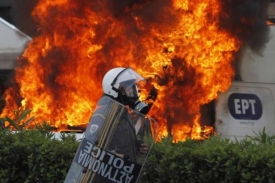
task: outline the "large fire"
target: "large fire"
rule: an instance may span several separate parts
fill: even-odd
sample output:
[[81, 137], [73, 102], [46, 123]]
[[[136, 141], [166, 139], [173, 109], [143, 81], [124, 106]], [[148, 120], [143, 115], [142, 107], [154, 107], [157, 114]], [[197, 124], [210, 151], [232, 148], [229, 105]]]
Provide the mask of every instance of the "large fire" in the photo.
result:
[[32, 14], [39, 24], [40, 34], [29, 43], [16, 67], [15, 80], [18, 87], [10, 87], [6, 93], [6, 105], [1, 116], [10, 116], [12, 110], [20, 108], [28, 108], [32, 110], [31, 115], [36, 117], [36, 123], [47, 121], [59, 130], [73, 126], [86, 126], [98, 100], [102, 96], [101, 82], [104, 75], [111, 68], [120, 66], [132, 68], [145, 77], [157, 89], [158, 94], [149, 115], [156, 119], [160, 125], [160, 136], [166, 136], [171, 134], [176, 141], [183, 140], [188, 137], [195, 138], [202, 138], [202, 132], [210, 133], [214, 129], [210, 126], [206, 127], [201, 125], [200, 107], [217, 98], [219, 92], [225, 92], [229, 87], [234, 75], [233, 63], [235, 53], [239, 50], [242, 43], [236, 36], [222, 28], [220, 16], [223, 14], [221, 0], [145, 0], [138, 3], [122, 1], [102, 0], [87, 1], [81, 0], [40, 0]]

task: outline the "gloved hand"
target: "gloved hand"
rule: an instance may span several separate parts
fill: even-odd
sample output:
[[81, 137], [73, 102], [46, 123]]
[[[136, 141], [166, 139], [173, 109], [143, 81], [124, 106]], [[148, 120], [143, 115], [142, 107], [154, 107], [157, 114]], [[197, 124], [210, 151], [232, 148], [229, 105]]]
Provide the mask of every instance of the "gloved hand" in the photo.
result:
[[143, 154], [143, 155], [147, 154], [148, 150], [149, 152], [149, 148], [148, 144], [147, 144], [142, 141], [138, 141], [137, 146], [139, 153]]

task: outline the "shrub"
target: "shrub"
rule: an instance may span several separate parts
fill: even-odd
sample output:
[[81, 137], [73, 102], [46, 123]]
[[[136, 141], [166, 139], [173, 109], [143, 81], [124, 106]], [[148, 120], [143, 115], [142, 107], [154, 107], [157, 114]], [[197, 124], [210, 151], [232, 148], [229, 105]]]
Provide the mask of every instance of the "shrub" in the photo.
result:
[[[74, 135], [63, 135], [61, 140], [54, 139], [49, 125], [45, 122], [40, 125], [40, 124], [33, 125], [33, 128], [26, 130], [26, 126], [32, 122], [33, 117], [26, 119], [31, 111], [29, 110], [24, 110], [20, 112], [16, 111], [15, 110], [13, 118], [6, 117], [1, 119], [2, 123], [5, 123], [5, 127], [0, 130], [0, 182], [3, 183], [12, 182], [10, 183], [18, 182], [31, 183], [35, 182], [52, 183], [63, 182], [73, 158], [79, 144], [76, 140]], [[16, 130], [12, 132], [10, 129]]]
[[[163, 138], [161, 142], [156, 142], [152, 149], [144, 169], [141, 183], [180, 183], [178, 182], [190, 183], [274, 183], [275, 177], [275, 136], [266, 135], [265, 128], [253, 137], [247, 137], [240, 141], [233, 141], [215, 136], [203, 141], [198, 141], [190, 139], [174, 144], [171, 138]], [[15, 118], [10, 118], [6, 117], [1, 119], [2, 128], [0, 128], [0, 182], [3, 183], [56, 183], [63, 182], [66, 176], [79, 144], [74, 135], [62, 135], [61, 140], [54, 139], [49, 125], [45, 122], [40, 125], [34, 125], [33, 129], [25, 130], [26, 124], [30, 124], [33, 118], [26, 119], [30, 111], [22, 111], [22, 113], [16, 113]], [[10, 128], [16, 129], [16, 132], [10, 130]]]
[[[254, 139], [248, 137], [240, 141], [232, 141], [215, 136], [214, 136], [204, 141], [187, 140], [183, 142], [175, 144], [171, 141], [167, 139], [161, 142], [156, 143], [150, 155], [144, 171], [143, 182], [146, 183], [176, 183], [180, 182], [189, 183], [234, 183], [238, 182], [249, 183], [273, 183], [275, 179], [275, 143], [259, 143], [259, 138]], [[274, 139], [274, 137], [265, 137], [263, 138]], [[272, 140], [265, 140], [264, 142], [270, 141]]]

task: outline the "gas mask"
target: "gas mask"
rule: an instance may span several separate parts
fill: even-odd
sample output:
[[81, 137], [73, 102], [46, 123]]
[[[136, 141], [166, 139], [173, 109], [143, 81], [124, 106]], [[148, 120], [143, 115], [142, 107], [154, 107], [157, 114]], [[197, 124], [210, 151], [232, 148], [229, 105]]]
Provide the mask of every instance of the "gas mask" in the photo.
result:
[[142, 114], [146, 115], [149, 111], [149, 106], [144, 102], [139, 100], [139, 92], [137, 84], [135, 84], [131, 86], [126, 88], [120, 88], [120, 90], [122, 94], [121, 97], [122, 95], [123, 102], [125, 105], [129, 105], [130, 108]]

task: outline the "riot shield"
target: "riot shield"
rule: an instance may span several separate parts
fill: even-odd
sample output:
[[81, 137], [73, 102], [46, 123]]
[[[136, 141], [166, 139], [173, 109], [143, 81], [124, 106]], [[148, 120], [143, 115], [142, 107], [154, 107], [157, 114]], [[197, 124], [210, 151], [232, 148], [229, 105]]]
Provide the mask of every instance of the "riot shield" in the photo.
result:
[[111, 183], [115, 182], [126, 183], [137, 183], [142, 172], [142, 169], [145, 163], [156, 136], [158, 124], [152, 118], [143, 115], [124, 106], [108, 97], [104, 96], [100, 100], [91, 118], [88, 126], [84, 134], [84, 137], [79, 146], [65, 180], [65, 183]]

